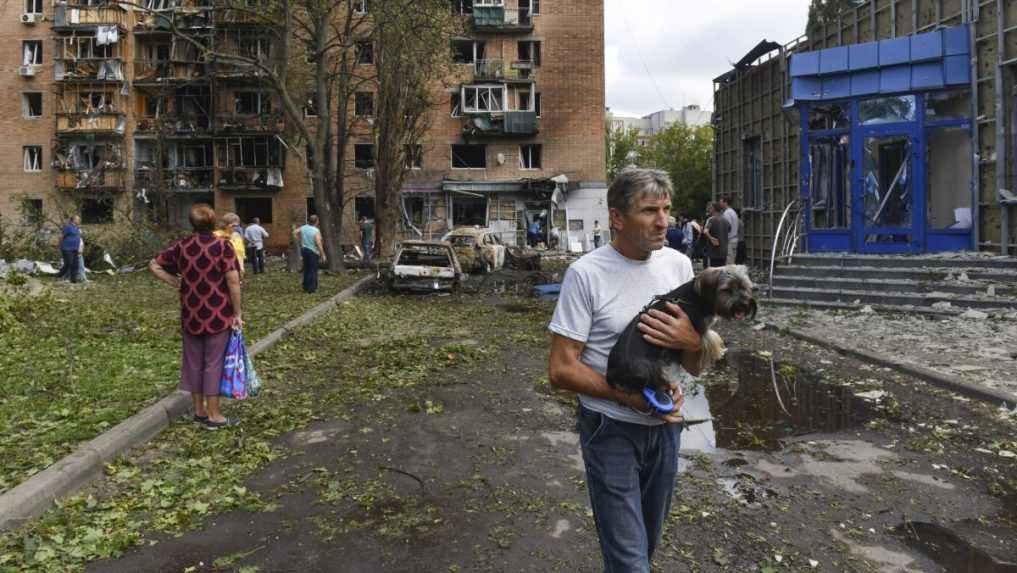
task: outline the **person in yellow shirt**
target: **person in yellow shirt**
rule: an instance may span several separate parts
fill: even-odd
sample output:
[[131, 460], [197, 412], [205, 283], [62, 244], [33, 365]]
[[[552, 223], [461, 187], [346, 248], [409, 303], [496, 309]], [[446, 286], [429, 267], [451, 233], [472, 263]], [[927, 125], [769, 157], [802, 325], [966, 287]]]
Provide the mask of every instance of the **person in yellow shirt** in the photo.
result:
[[242, 235], [238, 229], [241, 220], [238, 215], [229, 211], [221, 217], [219, 221], [218, 227], [214, 233], [216, 237], [227, 238], [233, 246], [236, 255], [240, 277], [244, 277], [245, 243]]

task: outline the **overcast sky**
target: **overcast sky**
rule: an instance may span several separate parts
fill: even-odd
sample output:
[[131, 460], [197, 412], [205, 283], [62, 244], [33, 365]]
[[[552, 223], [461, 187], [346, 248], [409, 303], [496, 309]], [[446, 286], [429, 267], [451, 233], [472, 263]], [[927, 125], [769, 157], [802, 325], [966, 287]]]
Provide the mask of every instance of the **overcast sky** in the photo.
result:
[[642, 116], [669, 107], [677, 109], [688, 104], [697, 104], [712, 111], [712, 80], [726, 71], [763, 38], [785, 44], [803, 33], [807, 19], [809, 0], [605, 0], [606, 24], [606, 88], [607, 104], [616, 115]]

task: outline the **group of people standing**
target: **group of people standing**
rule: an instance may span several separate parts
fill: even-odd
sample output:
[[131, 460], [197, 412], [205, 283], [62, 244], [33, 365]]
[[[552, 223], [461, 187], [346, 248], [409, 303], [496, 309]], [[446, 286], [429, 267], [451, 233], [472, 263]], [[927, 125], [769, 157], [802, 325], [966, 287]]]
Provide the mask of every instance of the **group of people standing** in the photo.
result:
[[729, 198], [722, 198], [718, 201], [711, 201], [707, 206], [707, 220], [702, 226], [697, 220], [683, 216], [679, 218], [670, 217], [667, 238], [668, 246], [685, 254], [693, 260], [702, 260], [705, 268], [741, 263], [745, 258], [743, 245], [741, 221]]

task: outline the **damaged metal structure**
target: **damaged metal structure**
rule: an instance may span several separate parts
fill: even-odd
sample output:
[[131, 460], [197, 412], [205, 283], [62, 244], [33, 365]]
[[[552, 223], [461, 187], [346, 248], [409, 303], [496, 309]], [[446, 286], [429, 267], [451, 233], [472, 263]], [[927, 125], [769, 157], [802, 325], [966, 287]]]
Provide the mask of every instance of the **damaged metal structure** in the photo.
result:
[[1017, 99], [1014, 94], [1017, 65], [1017, 4], [1002, 0], [873, 0], [845, 4], [836, 16], [816, 25], [809, 34], [786, 44], [763, 41], [728, 72], [715, 79], [715, 146], [714, 195], [731, 195], [741, 210], [748, 256], [756, 262], [770, 261], [774, 249], [782, 251], [789, 219], [800, 219], [801, 248], [813, 253], [908, 254], [976, 250], [1012, 255], [1017, 244], [1017, 197], [1014, 193]]

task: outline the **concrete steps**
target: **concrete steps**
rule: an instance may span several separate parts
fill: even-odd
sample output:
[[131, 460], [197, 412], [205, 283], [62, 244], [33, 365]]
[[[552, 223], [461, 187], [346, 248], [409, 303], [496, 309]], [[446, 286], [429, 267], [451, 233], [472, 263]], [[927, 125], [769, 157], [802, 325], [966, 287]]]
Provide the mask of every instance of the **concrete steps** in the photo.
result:
[[1017, 308], [1017, 259], [1002, 257], [982, 257], [969, 254], [954, 256], [890, 256], [806, 254], [794, 256], [790, 264], [777, 266], [774, 271], [772, 296], [766, 299], [771, 304], [799, 304], [819, 308], [856, 308], [865, 304], [882, 310], [913, 311], [917, 309], [926, 309], [946, 314], [955, 314], [967, 309], [987, 311]]

